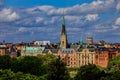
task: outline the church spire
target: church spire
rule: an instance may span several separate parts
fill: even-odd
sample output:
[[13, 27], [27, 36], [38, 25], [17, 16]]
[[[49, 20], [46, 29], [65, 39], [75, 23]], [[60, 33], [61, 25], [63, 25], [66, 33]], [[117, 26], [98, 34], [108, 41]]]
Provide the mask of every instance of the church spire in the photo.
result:
[[62, 30], [61, 35], [66, 35], [65, 24], [65, 19], [63, 15], [62, 22]]
[[62, 20], [62, 28], [60, 41], [60, 48], [67, 48], [67, 44], [68, 46], [67, 41], [67, 36], [65, 26], [65, 19], [63, 15]]
[[65, 21], [64, 14], [62, 20], [62, 25], [65, 25]]

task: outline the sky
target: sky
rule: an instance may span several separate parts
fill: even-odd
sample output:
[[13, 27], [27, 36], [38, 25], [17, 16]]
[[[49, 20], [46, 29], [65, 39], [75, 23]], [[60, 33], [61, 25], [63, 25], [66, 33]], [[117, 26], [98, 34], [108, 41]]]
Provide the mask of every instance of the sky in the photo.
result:
[[88, 3], [94, 1], [92, 0], [11, 0], [13, 1], [9, 0], [5, 0], [5, 6], [9, 6], [20, 7], [31, 7], [45, 5], [51, 5], [57, 7], [64, 7], [73, 6], [77, 4]]
[[65, 18], [65, 23], [67, 32], [68, 42], [76, 42], [80, 41], [81, 37], [84, 41], [88, 37], [93, 37], [95, 42], [97, 42], [101, 40], [103, 40], [107, 42], [120, 42], [120, 0], [0, 0], [0, 41], [1, 43], [4, 39], [7, 42], [14, 42], [12, 43], [19, 42], [29, 42], [33, 40], [41, 41], [48, 40], [52, 42], [59, 42], [60, 40], [60, 36], [62, 21], [62, 17], [64, 14]]

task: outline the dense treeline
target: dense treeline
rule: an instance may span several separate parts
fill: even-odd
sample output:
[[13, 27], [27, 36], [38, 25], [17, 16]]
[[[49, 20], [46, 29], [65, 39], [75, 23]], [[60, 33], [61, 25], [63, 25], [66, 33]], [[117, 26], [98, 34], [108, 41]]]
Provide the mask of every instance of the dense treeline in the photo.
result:
[[[79, 68], [74, 69], [70, 68], [67, 68], [65, 63], [59, 58], [57, 58], [53, 55], [47, 54], [49, 55], [39, 55], [35, 57], [33, 56], [28, 56], [15, 58], [11, 58], [11, 57], [6, 55], [2, 56], [0, 56], [0, 80], [120, 80], [120, 56], [115, 57], [114, 60], [111, 61], [108, 69], [104, 69], [104, 68], [101, 69], [95, 65], [91, 64], [86, 65]], [[69, 72], [71, 71], [73, 70], [77, 71], [76, 75], [73, 77], [70, 76]]]

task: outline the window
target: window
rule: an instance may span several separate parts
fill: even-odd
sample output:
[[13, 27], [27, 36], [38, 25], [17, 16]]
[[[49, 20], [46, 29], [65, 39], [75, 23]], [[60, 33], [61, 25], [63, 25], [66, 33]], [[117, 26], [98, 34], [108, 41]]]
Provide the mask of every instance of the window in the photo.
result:
[[62, 47], [64, 47], [64, 41], [62, 41]]
[[70, 62], [71, 61], [68, 61], [68, 65]]
[[73, 53], [73, 51], [70, 52]]
[[98, 55], [96, 55], [96, 58], [98, 58]]

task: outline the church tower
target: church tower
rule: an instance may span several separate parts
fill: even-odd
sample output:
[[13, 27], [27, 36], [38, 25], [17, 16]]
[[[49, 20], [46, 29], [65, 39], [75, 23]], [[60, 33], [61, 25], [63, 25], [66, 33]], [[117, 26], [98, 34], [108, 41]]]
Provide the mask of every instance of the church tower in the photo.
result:
[[60, 48], [67, 48], [68, 45], [67, 40], [67, 35], [65, 27], [65, 19], [63, 15], [62, 24], [62, 28], [60, 40]]

